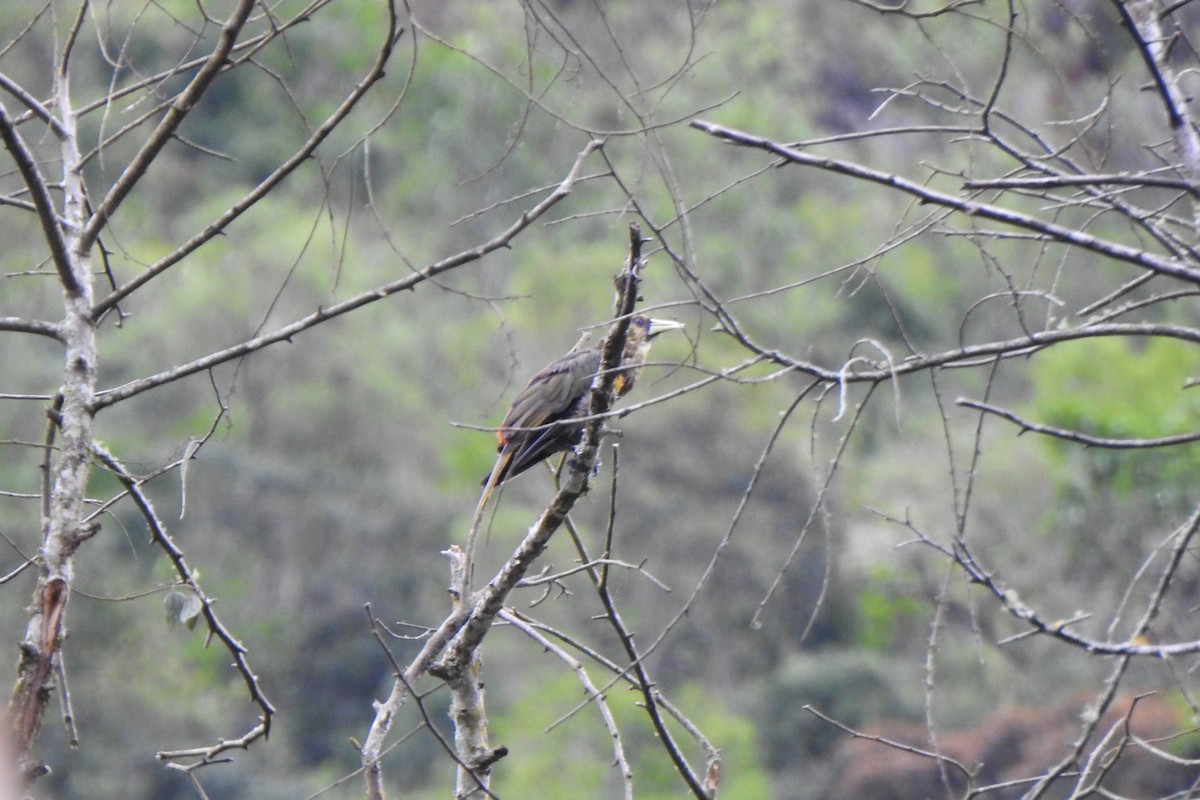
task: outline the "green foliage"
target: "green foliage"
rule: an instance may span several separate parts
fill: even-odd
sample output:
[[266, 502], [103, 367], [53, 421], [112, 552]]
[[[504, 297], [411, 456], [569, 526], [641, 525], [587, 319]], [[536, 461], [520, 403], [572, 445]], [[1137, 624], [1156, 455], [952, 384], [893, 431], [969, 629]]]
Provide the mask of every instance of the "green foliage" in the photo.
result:
[[[1192, 431], [1200, 408], [1200, 396], [1184, 387], [1200, 370], [1194, 344], [1160, 337], [1144, 341], [1106, 337], [1068, 343], [1035, 356], [1030, 374], [1034, 394], [1029, 407], [1034, 418], [1054, 426], [1096, 437], [1119, 439], [1159, 438]], [[1044, 437], [1045, 446], [1062, 461], [1081, 460], [1093, 477], [1124, 497], [1140, 486], [1152, 486], [1154, 492], [1171, 494], [1189, 487], [1200, 462], [1200, 449], [1194, 446], [1132, 451], [1097, 448], [1086, 450], [1051, 437]]]
[[887, 580], [893, 571], [882, 564], [874, 568], [871, 578], [858, 596], [860, 624], [857, 642], [865, 650], [885, 652], [894, 647], [898, 637], [903, 635], [912, 624], [923, 618], [922, 605], [911, 593], [913, 584]]
[[1175, 717], [1180, 730], [1186, 732], [1165, 743], [1165, 749], [1180, 759], [1194, 760], [1200, 756], [1200, 732], [1195, 729], [1195, 711], [1191, 698], [1183, 691], [1174, 688], [1161, 694]]
[[439, 487], [449, 490], [471, 484], [473, 479], [476, 484], [487, 474], [496, 457], [496, 438], [485, 435], [457, 437], [443, 449], [441, 456], [444, 473]]

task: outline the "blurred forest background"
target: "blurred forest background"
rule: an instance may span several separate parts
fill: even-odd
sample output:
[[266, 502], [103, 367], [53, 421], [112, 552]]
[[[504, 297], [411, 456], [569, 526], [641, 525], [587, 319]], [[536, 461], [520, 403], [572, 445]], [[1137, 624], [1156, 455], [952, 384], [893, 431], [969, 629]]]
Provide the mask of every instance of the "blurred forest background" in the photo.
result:
[[[899, 15], [847, 0], [740, 2], [411, 0], [387, 74], [303, 168], [177, 267], [142, 288], [100, 324], [100, 387], [106, 390], [231, 346], [495, 237], [562, 180], [590, 139], [604, 138], [569, 196], [504, 248], [277, 344], [114, 405], [97, 415], [97, 438], [140, 476], [190, 455], [192, 443], [212, 432], [186, 469], [157, 476], [145, 489], [278, 710], [269, 739], [197, 774], [210, 798], [362, 797], [359, 746], [396, 672], [363, 607], [402, 636], [448, 613], [446, 547], [462, 541], [496, 448], [492, 427], [524, 380], [612, 314], [612, 281], [627, 253], [627, 225], [640, 220], [648, 236], [643, 310], [686, 323], [687, 336], [663, 336], [628, 406], [663, 397], [617, 420], [619, 459], [605, 445], [598, 476], [572, 516], [579, 536], [598, 552], [605, 538], [612, 463], [619, 464], [614, 556], [613, 588], [658, 686], [722, 752], [721, 798], [961, 797], [964, 781], [946, 762], [849, 736], [848, 727], [984, 768], [971, 786], [1013, 780], [985, 796], [1020, 797], [1078, 738], [1089, 708], [1105, 719], [1071, 770], [1083, 770], [1091, 753], [1125, 797], [1185, 796], [1196, 777], [1195, 681], [1187, 654], [1135, 660], [1113, 680], [1113, 658], [1031, 630], [952, 558], [960, 539], [1047, 621], [1120, 642], [1195, 504], [1195, 446], [1120, 451], [1081, 446], [954, 404], [960, 396], [1012, 409], [1026, 419], [1109, 437], [1162, 437], [1195, 431], [1200, 363], [1187, 336], [1081, 338], [1035, 354], [842, 386], [768, 361], [737, 369], [752, 354], [722, 326], [722, 308], [763, 348], [836, 372], [885, 363], [1078, 324], [1086, 307], [1141, 274], [1126, 263], [1059, 250], [1037, 235], [991, 238], [996, 223], [930, 216], [910, 197], [722, 141], [687, 124], [696, 117], [785, 143], [833, 137], [823, 152], [933, 185], [1013, 168], [997, 150], [953, 149], [971, 137], [929, 129], [971, 105], [946, 87], [971, 85], [983, 99], [1011, 56], [998, 104], [1009, 131], [1048, 141], [1073, 124], [1069, 147], [1108, 174], [1159, 169], [1171, 133], [1136, 44], [1111, 1], [912, 3]], [[172, 624], [175, 572], [128, 499], [111, 506], [77, 556], [64, 659], [80, 744], [69, 748], [54, 700], [37, 749], [52, 771], [32, 788], [37, 797], [194, 798], [196, 787], [154, 753], [239, 736], [257, 715], [224, 647], [206, 645], [204, 626]], [[195, 234], [285, 160], [369, 67], [383, 33], [385, 2], [337, 0], [212, 87], [101, 237], [118, 285]], [[503, 798], [618, 797], [610, 742], [570, 668], [510, 626], [491, 632], [483, 649], [492, 742], [508, 746], [490, 789]], [[0, 346], [0, 574], [14, 569], [41, 546], [39, 488], [47, 403], [62, 381], [62, 346], [48, 338], [6, 333]], [[75, 54], [72, 90], [80, 104], [208, 50], [229, 2], [111, 0], [90, 5]], [[44, 100], [74, 4], [19, 0], [0, 5], [0, 71]], [[63, 306], [33, 214], [13, 204], [0, 208], [4, 260], [0, 315], [58, 320]], [[620, 661], [592, 588], [578, 575], [513, 594], [510, 605]], [[409, 703], [383, 764], [395, 797], [447, 797], [453, 764]], [[686, 794], [630, 690], [607, 689], [641, 799]], [[489, 576], [554, 494], [550, 477], [536, 469], [503, 488], [479, 571]], [[1145, 643], [1194, 641], [1200, 573], [1189, 552]], [[1029, 197], [1014, 206], [1140, 249], [1161, 246], [1112, 216]], [[0, 585], [0, 637], [15, 662], [34, 578], [31, 569]], [[1112, 772], [1097, 741], [1128, 713], [1159, 750], [1128, 754]], [[110, 135], [150, 109], [118, 101], [80, 117], [87, 137]], [[88, 160], [85, 177], [99, 187], [117, 179], [135, 145], [129, 136]], [[1193, 290], [1140, 308], [1138, 323], [1195, 323]], [[534, 569], [570, 570], [578, 557], [565, 530]], [[259, 7], [256, 26], [292, 17], [304, 4], [288, 0]], [[431, 720], [452, 737], [445, 691], [424, 697]], [[108, 499], [122, 490], [113, 475], [93, 467], [89, 495]], [[387, 639], [395, 663], [406, 664], [422, 642]], [[50, 138], [32, 121], [20, 131], [38, 149]], [[1171, 18], [1186, 29], [1200, 14], [1182, 3]], [[17, 198], [18, 175], [7, 165], [4, 193]], [[907, 135], [851, 136], [904, 125]], [[1169, 290], [1151, 283], [1120, 302]], [[725, 378], [671, 395], [725, 369]], [[934, 85], [939, 103], [914, 100]]]

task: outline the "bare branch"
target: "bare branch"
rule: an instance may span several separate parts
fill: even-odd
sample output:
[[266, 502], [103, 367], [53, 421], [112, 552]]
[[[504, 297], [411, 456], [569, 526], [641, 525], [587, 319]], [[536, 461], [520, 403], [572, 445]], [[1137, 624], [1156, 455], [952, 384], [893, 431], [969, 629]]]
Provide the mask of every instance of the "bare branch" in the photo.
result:
[[222, 739], [216, 744], [206, 747], [160, 751], [154, 756], [161, 761], [175, 762], [185, 759], [198, 759], [188, 766], [169, 762], [168, 767], [182, 771], [189, 772], [199, 767], [219, 763], [226, 763], [230, 760], [223, 755], [232, 750], [247, 750], [255, 741], [266, 738], [269, 728], [269, 722], [265, 720], [241, 737], [234, 739]]
[[64, 336], [59, 325], [39, 320], [32, 320], [13, 317], [0, 317], [0, 331], [8, 331], [32, 334], [50, 338], [60, 342], [64, 342]]
[[[596, 581], [596, 589], [606, 617], [617, 636], [630, 664], [628, 671], [632, 672], [641, 691], [647, 714], [662, 746], [673, 764], [693, 795], [699, 800], [712, 800], [716, 793], [716, 786], [706, 787], [692, 769], [666, 725], [659, 708], [658, 693], [645, 665], [643, 655], [635, 644], [633, 635], [622, 619], [609, 588], [609, 568], [605, 565], [600, 568]], [[616, 518], [617, 477], [618, 471], [614, 463], [605, 553], [610, 553], [612, 548], [612, 536]], [[614, 451], [614, 462], [618, 452]], [[715, 752], [712, 761], [716, 761]], [[719, 766], [715, 774], [719, 774]]]
[[161, 150], [171, 139], [183, 120], [209, 88], [226, 61], [249, 14], [256, 4], [255, 0], [238, 0], [238, 3], [223, 26], [214, 49], [188, 84], [173, 101], [167, 112], [102, 200], [98, 203], [79, 236], [78, 248], [82, 252], [90, 250], [106, 223], [136, 185], [147, 172]]
[[588, 144], [580, 154], [567, 177], [552, 193], [534, 207], [522, 213], [512, 225], [489, 241], [429, 265], [409, 275], [315, 312], [277, 330], [180, 366], [99, 393], [93, 406], [96, 411], [146, 391], [241, 357], [270, 345], [289, 340], [296, 335], [328, 320], [403, 291], [410, 290], [433, 277], [479, 259], [492, 252], [507, 247], [515, 237], [570, 193], [584, 161], [602, 143], [595, 141]]
[[65, 138], [68, 134], [59, 121], [54, 117], [53, 113], [15, 81], [6, 75], [0, 72], [0, 87], [12, 95], [30, 110], [36, 117], [46, 123], [53, 133], [60, 138]]
[[1123, 186], [1169, 188], [1197, 194], [1200, 190], [1196, 185], [1180, 179], [1138, 172], [1136, 173], [1124, 173], [997, 178], [993, 179], [970, 179], [963, 182], [963, 188], [971, 190], [1006, 189], [1045, 189], [1082, 186]]
[[1126, 29], [1135, 41], [1148, 70], [1153, 78], [1167, 114], [1176, 147], [1187, 175], [1194, 187], [1200, 184], [1200, 136], [1188, 111], [1189, 99], [1180, 88], [1168, 58], [1170, 39], [1164, 32], [1154, 3], [1143, 0], [1112, 0], [1126, 25]]
[[1042, 235], [1051, 240], [1074, 246], [1100, 255], [1194, 283], [1200, 283], [1200, 269], [1189, 263], [1151, 253], [1143, 249], [1100, 238], [1083, 230], [1046, 221], [1025, 213], [941, 192], [898, 175], [873, 169], [854, 162], [810, 154], [763, 137], [700, 120], [692, 120], [691, 126], [718, 138], [737, 144], [760, 149], [781, 157], [792, 163], [808, 166], [891, 188], [914, 197], [921, 201], [947, 207], [972, 217], [989, 219]]
[[[154, 541], [168, 557], [179, 578], [200, 600], [202, 613], [209, 631], [226, 647], [233, 659], [233, 665], [241, 675], [251, 700], [261, 709], [260, 724], [240, 740], [246, 743], [232, 746], [243, 748], [260, 736], [265, 737], [269, 734], [275, 709], [264, 693], [247, 659], [247, 649], [228, 630], [217, 616], [212, 601], [200, 587], [191, 568], [186, 563], [184, 554], [175, 543], [160, 520], [149, 499], [142, 490], [140, 481], [135, 478], [115, 456], [99, 444], [94, 444], [96, 456], [118, 479], [133, 500], [146, 523]], [[201, 756], [207, 760], [229, 749], [223, 741], [214, 747], [186, 751], [186, 755]], [[172, 756], [160, 754], [159, 759], [168, 759]]]
[[934, 543], [923, 534], [919, 534], [925, 543], [932, 545], [955, 560], [974, 582], [986, 588], [1012, 616], [1024, 622], [1036, 631], [1080, 648], [1086, 653], [1112, 656], [1161, 658], [1200, 652], [1200, 641], [1191, 641], [1168, 644], [1151, 644], [1144, 639], [1150, 623], [1158, 613], [1167, 588], [1200, 525], [1199, 511], [1176, 534], [1176, 545], [1161, 573], [1158, 586], [1148, 602], [1142, 618], [1126, 641], [1118, 642], [1092, 640], [1067, 629], [1071, 621], [1048, 621], [1020, 598], [1017, 592], [1009, 588], [993, 575], [983, 568], [969, 546], [961, 539], [957, 540], [952, 551]]
[[41, 174], [35, 157], [18, 133], [4, 105], [0, 102], [0, 136], [15, 162], [33, 201], [51, 257], [65, 291], [73, 297], [79, 296], [84, 290], [77, 279], [66, 239], [60, 226], [58, 215], [50, 196], [47, 182]]
[[[477, 772], [477, 768], [460, 759], [454, 746], [447, 742], [430, 717], [422, 698], [416, 691], [412, 685], [407, 683], [404, 672], [383, 640], [380, 629], [386, 629], [380, 621], [375, 619], [368, 603], [366, 610], [373, 636], [391, 663], [397, 680], [404, 683], [407, 693], [412, 696], [426, 728], [444, 750], [456, 763], [460, 769], [460, 774], [469, 778], [473, 785], [467, 792], [481, 791], [489, 797], [497, 797], [488, 788], [485, 782], [486, 775], [482, 779]], [[508, 753], [504, 747], [488, 753], [498, 758]], [[490, 763], [484, 767], [490, 767]]]
[[258, 202], [309, 158], [316, 149], [346, 118], [373, 85], [383, 78], [399, 33], [393, 0], [386, 0], [389, 16], [389, 27], [373, 65], [343, 101], [308, 138], [301, 147], [245, 196], [219, 216], [202, 231], [99, 301], [93, 311], [94, 318], [98, 319], [123, 299], [216, 236], [243, 213]]
[[875, 742], [908, 753], [932, 760], [941, 765], [953, 767], [969, 780], [973, 777], [973, 772], [960, 762], [941, 753], [927, 750], [856, 730], [826, 715], [811, 705], [804, 705], [803, 709], [816, 717], [855, 738]]
[[960, 397], [955, 403], [963, 407], [976, 409], [1005, 419], [1019, 426], [1022, 433], [1030, 431], [1092, 447], [1115, 449], [1145, 449], [1171, 446], [1193, 442], [1200, 440], [1200, 433], [1183, 434], [1172, 436], [1147, 439], [1118, 439], [1093, 436], [1076, 431], [1027, 421], [1011, 411], [989, 404]]

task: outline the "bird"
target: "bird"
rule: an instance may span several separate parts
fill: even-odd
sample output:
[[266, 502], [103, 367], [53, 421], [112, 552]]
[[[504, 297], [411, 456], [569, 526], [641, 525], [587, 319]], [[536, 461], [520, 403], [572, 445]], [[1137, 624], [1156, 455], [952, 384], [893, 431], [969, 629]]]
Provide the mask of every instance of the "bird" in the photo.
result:
[[[557, 453], [572, 449], [581, 440], [584, 424], [580, 419], [587, 416], [592, 383], [601, 366], [602, 354], [600, 347], [586, 347], [589, 338], [586, 334], [568, 353], [537, 372], [512, 402], [497, 432], [499, 457], [492, 471], [483, 481], [484, 491], [479, 508], [485, 504], [493, 488]], [[630, 320], [620, 365], [614, 381], [616, 397], [622, 397], [632, 389], [648, 356], [652, 340], [664, 332], [685, 328], [681, 322], [634, 316]]]

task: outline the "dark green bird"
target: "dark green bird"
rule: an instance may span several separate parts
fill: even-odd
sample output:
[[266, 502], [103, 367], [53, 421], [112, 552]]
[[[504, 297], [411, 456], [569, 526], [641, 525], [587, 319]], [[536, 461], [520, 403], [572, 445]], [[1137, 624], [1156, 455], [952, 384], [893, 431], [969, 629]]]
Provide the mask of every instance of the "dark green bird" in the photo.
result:
[[[584, 422], [559, 422], [585, 417], [588, 413], [591, 385], [600, 368], [602, 355], [599, 347], [586, 347], [586, 336], [564, 356], [537, 372], [514, 400], [497, 432], [499, 457], [493, 471], [483, 482], [485, 489], [480, 506], [485, 503], [494, 487], [553, 455], [573, 448], [580, 442]], [[680, 322], [635, 316], [630, 321], [619, 371], [615, 379], [616, 396], [621, 397], [632, 389], [648, 356], [652, 340], [663, 332], [684, 328]]]

